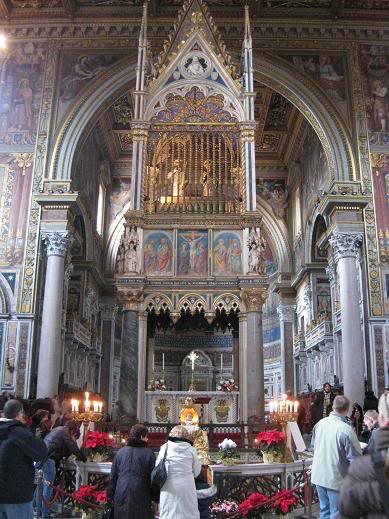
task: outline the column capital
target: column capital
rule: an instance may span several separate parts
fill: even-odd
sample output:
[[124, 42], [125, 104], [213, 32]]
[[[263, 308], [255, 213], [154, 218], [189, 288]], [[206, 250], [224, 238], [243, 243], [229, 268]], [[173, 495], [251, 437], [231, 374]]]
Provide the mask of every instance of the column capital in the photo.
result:
[[65, 230], [67, 231], [42, 231], [41, 237], [46, 246], [47, 256], [57, 256], [66, 257], [70, 249], [74, 239], [72, 232]]
[[120, 287], [118, 290], [118, 294], [119, 300], [122, 305], [124, 310], [138, 311], [140, 303], [142, 303], [144, 299], [143, 293], [143, 289], [135, 289]]
[[334, 260], [336, 263], [342, 258], [350, 257], [357, 258], [360, 251], [360, 248], [363, 241], [363, 233], [358, 233], [334, 232], [329, 240], [334, 252]]
[[244, 303], [246, 308], [246, 312], [262, 312], [262, 308], [264, 303], [265, 303], [268, 296], [268, 292], [266, 288], [262, 287], [251, 287], [249, 288], [245, 288], [241, 289], [241, 298]]
[[294, 321], [294, 317], [296, 309], [296, 304], [292, 303], [287, 303], [282, 301], [278, 304], [277, 308], [277, 312], [279, 317], [281, 321], [292, 322]]

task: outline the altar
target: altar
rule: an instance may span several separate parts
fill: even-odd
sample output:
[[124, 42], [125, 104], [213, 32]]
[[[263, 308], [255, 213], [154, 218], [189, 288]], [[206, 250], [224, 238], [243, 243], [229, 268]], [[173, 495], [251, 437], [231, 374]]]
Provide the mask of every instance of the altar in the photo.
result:
[[211, 391], [207, 392], [185, 391], [145, 391], [145, 405], [144, 414], [146, 423], [176, 424], [180, 422], [180, 413], [185, 404], [186, 399], [191, 398], [194, 406], [197, 411], [200, 423], [227, 424], [237, 423], [239, 420], [239, 391], [233, 392]]

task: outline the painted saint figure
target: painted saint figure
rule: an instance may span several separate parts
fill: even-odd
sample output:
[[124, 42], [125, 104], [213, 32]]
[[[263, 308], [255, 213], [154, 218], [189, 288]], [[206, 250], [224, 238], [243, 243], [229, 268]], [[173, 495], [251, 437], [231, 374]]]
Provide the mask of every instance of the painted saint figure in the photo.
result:
[[228, 250], [225, 244], [224, 239], [219, 239], [217, 244], [214, 250], [214, 256], [215, 274], [222, 274], [227, 272], [227, 260]]
[[228, 269], [230, 273], [236, 274], [241, 273], [242, 269], [241, 262], [241, 248], [239, 243], [237, 239], [232, 239], [231, 243], [228, 249]]
[[166, 238], [161, 238], [159, 245], [157, 249], [158, 267], [158, 272], [168, 272], [171, 267], [171, 251], [168, 243]]

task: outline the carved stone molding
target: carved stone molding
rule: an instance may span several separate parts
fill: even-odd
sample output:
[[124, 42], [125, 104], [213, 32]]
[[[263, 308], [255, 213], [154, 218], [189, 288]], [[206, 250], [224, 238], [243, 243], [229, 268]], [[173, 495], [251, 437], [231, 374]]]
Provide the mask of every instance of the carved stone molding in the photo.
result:
[[101, 314], [101, 318], [107, 320], [114, 320], [119, 310], [119, 306], [114, 304], [105, 303], [101, 303], [100, 302], [99, 307]]
[[304, 290], [303, 299], [303, 309], [308, 310], [310, 310], [311, 306], [312, 296], [312, 289], [310, 285], [307, 285]]
[[47, 231], [43, 231], [41, 235], [42, 239], [46, 246], [47, 256], [61, 256], [65, 258], [69, 251], [72, 244], [74, 238], [72, 233], [69, 231], [56, 231], [52, 232]]
[[281, 301], [277, 307], [277, 312], [279, 317], [281, 321], [292, 322], [294, 321], [295, 312], [296, 310], [296, 306], [295, 304], [287, 303]]
[[352, 233], [336, 232], [330, 237], [329, 241], [333, 249], [334, 253], [334, 259], [336, 263], [342, 258], [351, 257], [357, 258], [360, 252], [360, 248], [363, 240], [363, 236], [362, 233]]
[[268, 296], [268, 292], [266, 288], [260, 287], [254, 287], [252, 288], [245, 288], [241, 290], [241, 297], [245, 304], [246, 310], [248, 312], [262, 312], [262, 308], [264, 303], [265, 303]]
[[335, 288], [336, 284], [336, 271], [335, 266], [331, 265], [328, 265], [325, 270], [329, 281], [330, 285], [331, 288]]
[[124, 310], [139, 310], [140, 303], [142, 303], [144, 298], [142, 289], [118, 288], [118, 294], [119, 300]]

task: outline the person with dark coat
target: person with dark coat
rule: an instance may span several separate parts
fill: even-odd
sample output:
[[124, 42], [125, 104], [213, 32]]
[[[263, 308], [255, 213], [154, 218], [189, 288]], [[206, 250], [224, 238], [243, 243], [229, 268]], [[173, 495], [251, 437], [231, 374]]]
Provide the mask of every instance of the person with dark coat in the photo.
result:
[[200, 515], [200, 519], [211, 519], [211, 505], [217, 494], [217, 485], [209, 485], [200, 474], [200, 475], [195, 478], [196, 491], [199, 511]]
[[364, 420], [364, 415], [362, 409], [362, 407], [356, 402], [355, 402], [352, 407], [352, 411], [350, 417], [352, 425], [358, 437], [359, 438], [360, 438], [362, 433]]
[[[80, 460], [84, 462], [88, 459], [79, 449], [76, 442], [80, 434], [78, 424], [74, 421], [69, 421], [66, 426], [60, 426], [52, 430], [44, 439], [48, 453], [48, 458], [42, 466], [44, 480], [53, 484], [55, 479], [56, 467], [63, 458], [67, 458], [73, 454]], [[36, 490], [35, 499], [37, 509], [41, 510], [42, 517], [47, 517], [51, 513], [49, 508], [40, 498]], [[46, 502], [51, 500], [52, 494], [52, 487], [44, 482], [42, 494]]]
[[33, 414], [31, 418], [32, 422], [29, 428], [30, 432], [42, 439], [49, 434], [52, 425], [50, 417], [49, 411], [43, 409], [39, 409]]
[[378, 410], [378, 399], [375, 395], [373, 391], [370, 390], [365, 393], [365, 397], [363, 405], [363, 411], [365, 412], [369, 410], [379, 411]]
[[34, 462], [42, 462], [47, 457], [47, 449], [43, 440], [34, 436], [22, 422], [23, 418], [23, 407], [20, 401], [14, 400], [8, 400], [4, 407], [4, 418], [0, 419], [0, 517], [4, 519], [32, 519], [34, 515], [32, 503], [34, 491]]
[[352, 518], [383, 519], [388, 517], [384, 510], [384, 503], [381, 495], [379, 482], [377, 478], [377, 473], [373, 463], [382, 459], [381, 463], [385, 465], [385, 477], [387, 486], [389, 479], [389, 457], [388, 453], [389, 441], [389, 406], [383, 405], [379, 407], [379, 423], [380, 427], [374, 438], [374, 452], [361, 457], [355, 460], [351, 465], [340, 490], [338, 505], [341, 518]]
[[126, 447], [121, 448], [116, 455], [112, 463], [110, 481], [107, 490], [107, 498], [114, 500], [114, 518], [117, 519], [149, 519], [153, 517], [151, 506], [151, 473], [155, 465], [156, 460], [153, 451], [147, 447], [147, 440], [148, 430], [143, 424], [136, 424], [131, 428], [128, 442]]

